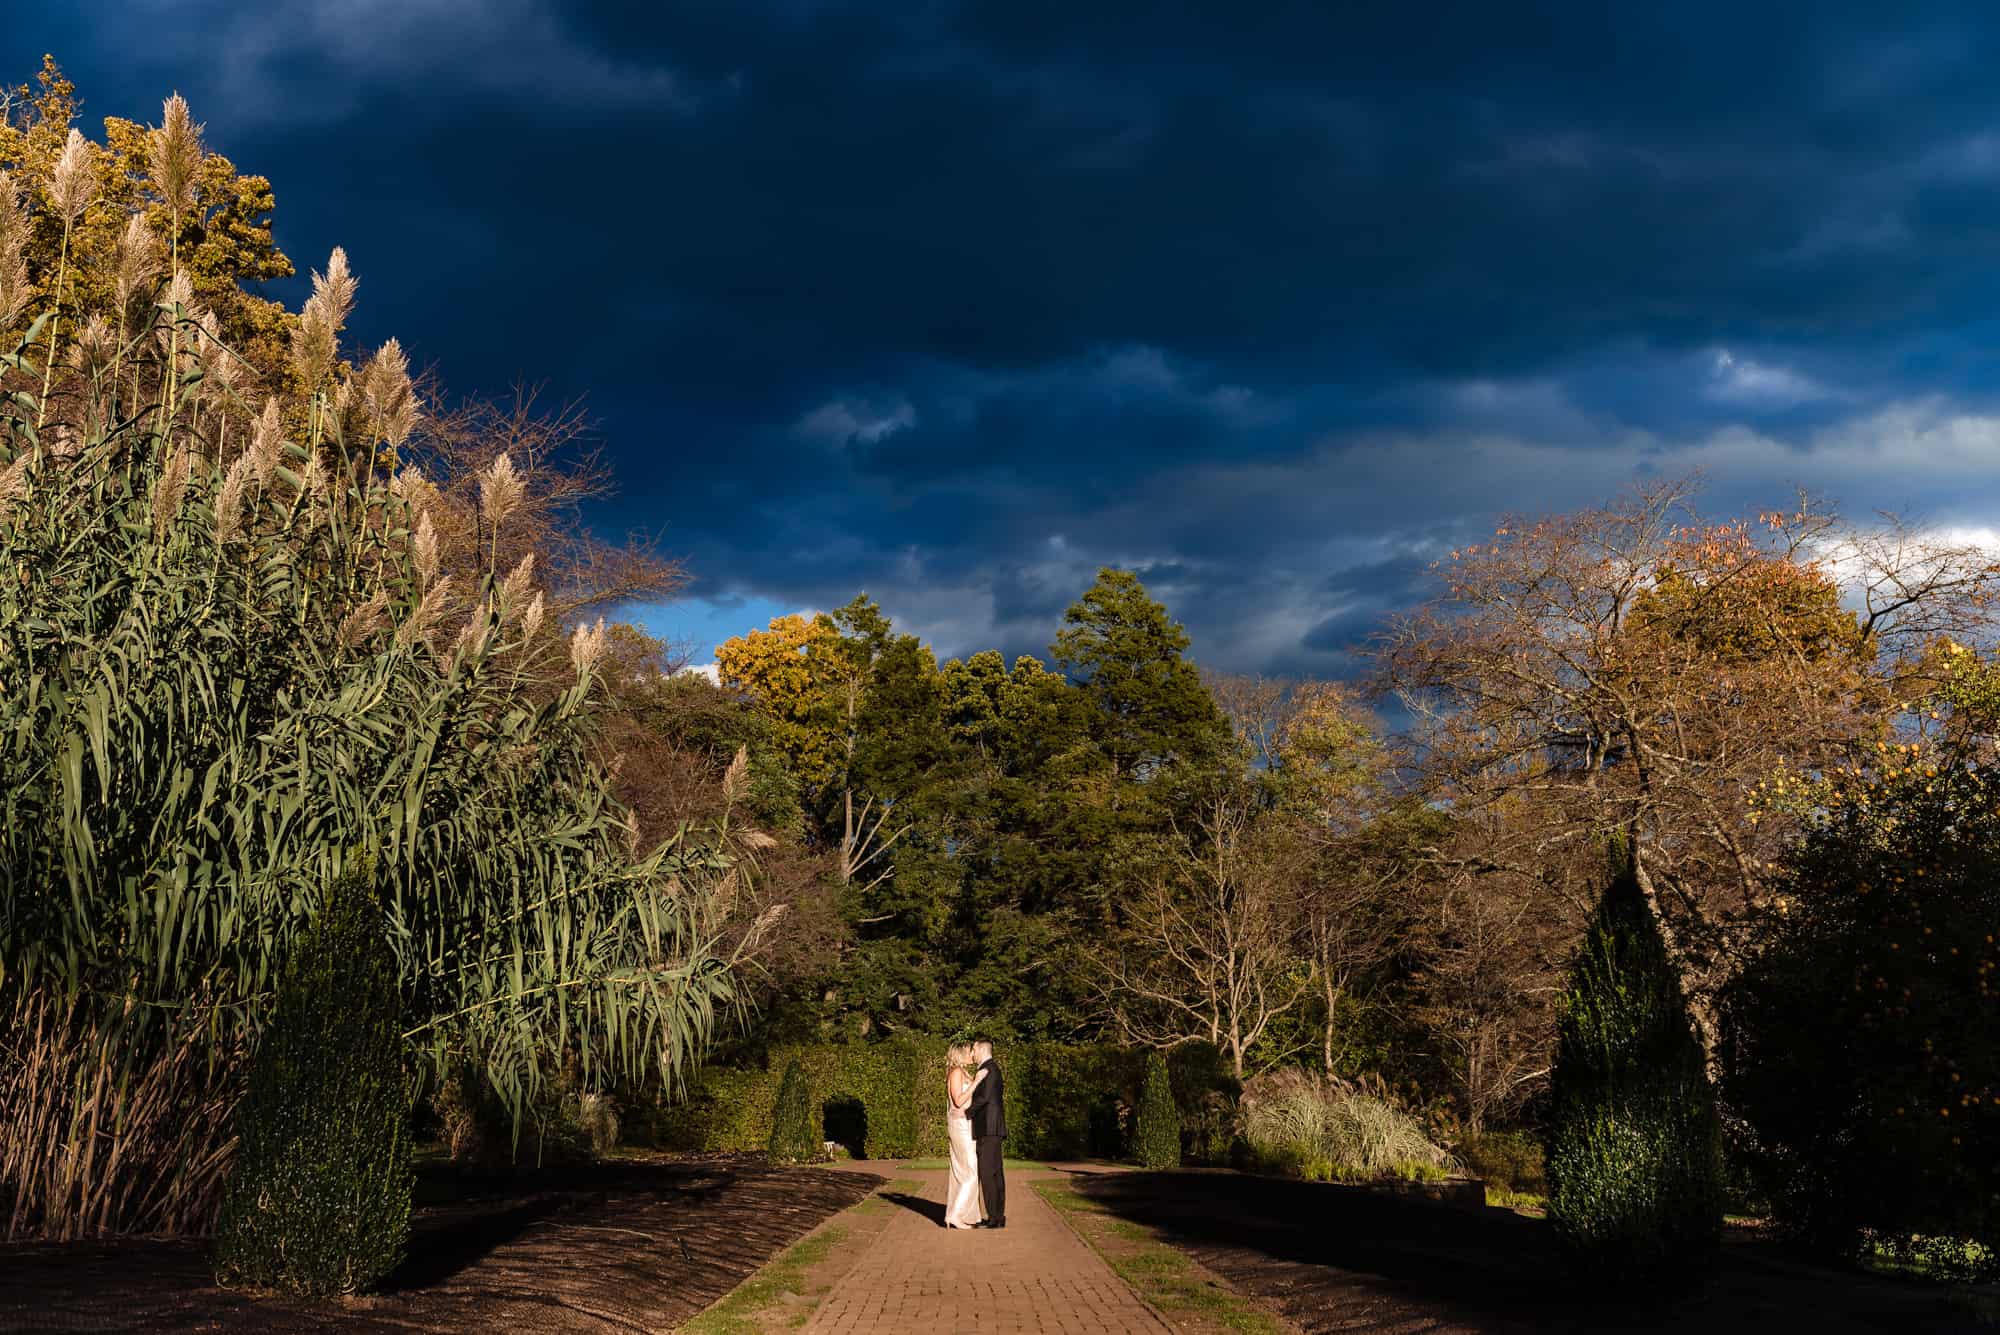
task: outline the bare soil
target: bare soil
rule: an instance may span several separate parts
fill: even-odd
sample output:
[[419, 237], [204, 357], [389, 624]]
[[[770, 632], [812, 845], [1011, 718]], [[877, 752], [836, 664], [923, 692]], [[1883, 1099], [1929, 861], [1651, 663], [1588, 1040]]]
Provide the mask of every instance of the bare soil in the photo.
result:
[[670, 1330], [718, 1298], [829, 1216], [868, 1196], [884, 1179], [865, 1172], [773, 1168], [756, 1156], [628, 1156], [601, 1164], [493, 1176], [431, 1168], [422, 1177], [409, 1257], [376, 1296], [317, 1304], [217, 1288], [200, 1242], [127, 1239], [98, 1243], [0, 1245], [0, 1331], [179, 1332], [497, 1332], [501, 1334]]
[[1114, 1216], [1154, 1230], [1239, 1291], [1266, 1301], [1305, 1332], [1361, 1332], [1402, 1335], [1526, 1335], [1532, 1332], [1738, 1335], [1799, 1328], [1824, 1335], [1925, 1331], [1937, 1335], [1988, 1335], [1994, 1328], [1935, 1287], [1798, 1263], [1753, 1236], [1735, 1232], [1698, 1290], [1673, 1297], [1594, 1286], [1565, 1266], [1546, 1223], [1498, 1208], [1473, 1210], [1400, 1199], [1358, 1188], [1270, 1179], [1217, 1170], [1174, 1173], [1077, 1173], [1074, 1188]]

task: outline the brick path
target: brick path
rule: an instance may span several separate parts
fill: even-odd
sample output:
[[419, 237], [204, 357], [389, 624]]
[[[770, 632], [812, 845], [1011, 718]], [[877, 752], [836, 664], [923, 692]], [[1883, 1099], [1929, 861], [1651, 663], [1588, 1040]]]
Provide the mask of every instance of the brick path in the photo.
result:
[[1014, 1332], [1042, 1335], [1163, 1335], [1170, 1330], [1027, 1184], [1049, 1174], [1009, 1173], [1009, 1220], [1003, 1231], [941, 1229], [944, 1173], [898, 1174], [923, 1181], [922, 1198], [937, 1207], [929, 1216], [904, 1207], [872, 1242], [868, 1250], [823, 1298], [805, 1335], [1003, 1335]]

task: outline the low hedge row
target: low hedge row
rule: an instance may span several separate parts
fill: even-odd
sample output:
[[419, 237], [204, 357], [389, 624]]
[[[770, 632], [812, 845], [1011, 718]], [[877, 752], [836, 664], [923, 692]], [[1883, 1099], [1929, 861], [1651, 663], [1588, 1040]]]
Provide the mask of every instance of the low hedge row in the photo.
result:
[[[770, 1049], [762, 1066], [709, 1069], [694, 1081], [685, 1100], [659, 1113], [653, 1132], [662, 1148], [693, 1151], [761, 1151], [769, 1144], [779, 1082], [789, 1062], [798, 1061], [828, 1139], [840, 1143], [856, 1157], [884, 1159], [943, 1156], [946, 1152], [944, 1040], [906, 1037], [871, 1043], [789, 1046]], [[998, 1055], [1005, 1073], [1010, 1155], [1050, 1159], [1128, 1157], [1147, 1053], [1104, 1044], [1008, 1044]], [[1185, 1159], [1194, 1162], [1220, 1162], [1227, 1156], [1236, 1086], [1218, 1052], [1204, 1044], [1186, 1044], [1168, 1053], [1167, 1064], [1180, 1117]]]

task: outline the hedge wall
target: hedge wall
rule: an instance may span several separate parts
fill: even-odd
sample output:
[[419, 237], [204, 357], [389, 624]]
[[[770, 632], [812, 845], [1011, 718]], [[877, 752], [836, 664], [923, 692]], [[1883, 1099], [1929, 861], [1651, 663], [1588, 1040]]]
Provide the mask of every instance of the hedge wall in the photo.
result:
[[[826, 1139], [841, 1142], [856, 1157], [887, 1159], [945, 1155], [943, 1040], [900, 1038], [879, 1043], [773, 1047], [760, 1068], [712, 1068], [695, 1081], [685, 1102], [659, 1112], [654, 1135], [662, 1148], [709, 1151], [760, 1151], [768, 1144], [778, 1082], [789, 1060], [798, 1059], [823, 1118]], [[1109, 1045], [1009, 1044], [998, 1053], [1006, 1078], [1010, 1155], [1038, 1159], [1124, 1158], [1128, 1152], [1146, 1054]], [[1184, 1157], [1191, 1162], [1221, 1162], [1228, 1153], [1236, 1088], [1217, 1052], [1204, 1044], [1187, 1044], [1167, 1055], [1183, 1129]]]

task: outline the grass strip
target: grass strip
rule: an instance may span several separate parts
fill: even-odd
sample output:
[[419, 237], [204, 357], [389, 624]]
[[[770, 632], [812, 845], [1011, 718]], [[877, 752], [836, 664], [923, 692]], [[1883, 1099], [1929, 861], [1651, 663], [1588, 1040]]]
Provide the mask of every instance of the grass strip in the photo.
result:
[[803, 1295], [806, 1270], [824, 1259], [846, 1237], [846, 1229], [835, 1224], [802, 1240], [766, 1264], [735, 1289], [679, 1329], [686, 1335], [760, 1335], [762, 1327], [756, 1317], [788, 1294]]
[[[1047, 1181], [1030, 1184], [1043, 1200], [1144, 1299], [1168, 1316], [1189, 1316], [1244, 1335], [1286, 1335], [1287, 1328], [1250, 1300], [1202, 1276], [1184, 1254], [1158, 1239], [1151, 1230], [1130, 1221], [1110, 1217], [1108, 1212], [1064, 1182]], [[1117, 1256], [1099, 1246], [1090, 1229], [1078, 1226], [1077, 1216], [1099, 1216], [1103, 1229], [1130, 1244]]]
[[[759, 1317], [789, 1294], [804, 1297], [806, 1273], [824, 1260], [848, 1237], [848, 1229], [835, 1223], [797, 1243], [759, 1269], [736, 1288], [677, 1330], [683, 1335], [760, 1335], [763, 1327]], [[855, 1215], [876, 1214], [895, 1208], [880, 1195], [887, 1192], [914, 1193], [922, 1187], [915, 1179], [896, 1179], [887, 1182], [843, 1213]], [[811, 1312], [802, 1310], [793, 1324], [802, 1325]]]

